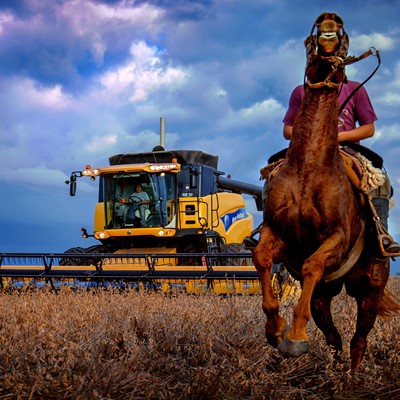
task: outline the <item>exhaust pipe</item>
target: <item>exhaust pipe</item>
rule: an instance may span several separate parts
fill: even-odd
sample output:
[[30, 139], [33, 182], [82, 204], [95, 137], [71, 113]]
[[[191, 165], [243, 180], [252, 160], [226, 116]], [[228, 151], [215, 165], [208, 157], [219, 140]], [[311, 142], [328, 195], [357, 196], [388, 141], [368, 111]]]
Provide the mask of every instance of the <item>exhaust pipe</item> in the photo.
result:
[[165, 150], [165, 117], [160, 117], [160, 146], [162, 146]]
[[152, 152], [160, 152], [165, 151], [165, 117], [160, 117], [160, 144], [156, 146], [152, 149]]

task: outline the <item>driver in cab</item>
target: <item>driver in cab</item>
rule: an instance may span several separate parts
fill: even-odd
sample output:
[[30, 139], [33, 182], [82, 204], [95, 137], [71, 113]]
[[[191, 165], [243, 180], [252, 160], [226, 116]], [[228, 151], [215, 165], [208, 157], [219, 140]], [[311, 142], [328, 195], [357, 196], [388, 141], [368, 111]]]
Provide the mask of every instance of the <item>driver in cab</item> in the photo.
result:
[[[135, 216], [140, 218], [142, 226], [146, 226], [145, 225], [146, 220], [150, 213], [149, 208], [150, 200], [149, 196], [146, 191], [144, 191], [141, 184], [137, 184], [135, 188], [135, 192], [130, 195], [128, 201], [131, 204], [137, 207], [135, 211]], [[121, 203], [126, 203], [127, 201], [121, 198]]]

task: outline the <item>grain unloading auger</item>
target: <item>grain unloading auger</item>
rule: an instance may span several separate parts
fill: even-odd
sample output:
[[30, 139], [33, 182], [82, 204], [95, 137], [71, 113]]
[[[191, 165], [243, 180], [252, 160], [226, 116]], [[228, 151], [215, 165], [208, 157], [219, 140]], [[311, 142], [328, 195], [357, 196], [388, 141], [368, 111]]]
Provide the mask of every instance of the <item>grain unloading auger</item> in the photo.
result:
[[262, 208], [261, 187], [224, 177], [224, 173], [218, 170], [218, 157], [200, 151], [186, 150], [176, 150], [166, 151], [158, 145], [152, 152], [121, 154], [110, 157], [110, 165], [102, 168], [92, 168], [88, 165], [84, 170], [72, 172], [69, 182], [71, 196], [75, 196], [78, 178], [87, 177], [98, 181], [99, 191], [98, 201], [95, 207], [93, 235], [82, 227], [82, 237], [93, 237], [101, 243], [87, 248], [75, 247], [62, 254], [0, 254], [0, 275], [3, 285], [17, 283], [22, 285], [32, 281], [46, 283], [51, 285], [84, 286], [110, 285], [160, 288], [165, 291], [178, 290], [195, 293], [211, 290], [217, 293], [257, 293], [260, 289], [257, 273], [252, 264], [251, 253], [244, 249], [243, 240], [253, 230], [253, 217], [247, 210], [243, 194], [252, 195], [260, 212]]

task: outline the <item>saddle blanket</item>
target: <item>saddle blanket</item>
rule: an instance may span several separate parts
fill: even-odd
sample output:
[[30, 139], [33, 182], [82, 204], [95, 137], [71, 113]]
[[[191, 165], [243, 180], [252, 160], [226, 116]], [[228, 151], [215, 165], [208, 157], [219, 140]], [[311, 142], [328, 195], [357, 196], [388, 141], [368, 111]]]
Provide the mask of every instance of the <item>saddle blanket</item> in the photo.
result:
[[[381, 169], [373, 166], [372, 162], [360, 153], [353, 150], [348, 147], [339, 147], [339, 151], [342, 157], [346, 172], [349, 179], [353, 186], [354, 187], [364, 193], [368, 193], [372, 190], [377, 188], [385, 182], [386, 177], [385, 172]], [[260, 170], [261, 179], [265, 180], [272, 179], [274, 175], [278, 172], [284, 159], [282, 158], [269, 164]]]

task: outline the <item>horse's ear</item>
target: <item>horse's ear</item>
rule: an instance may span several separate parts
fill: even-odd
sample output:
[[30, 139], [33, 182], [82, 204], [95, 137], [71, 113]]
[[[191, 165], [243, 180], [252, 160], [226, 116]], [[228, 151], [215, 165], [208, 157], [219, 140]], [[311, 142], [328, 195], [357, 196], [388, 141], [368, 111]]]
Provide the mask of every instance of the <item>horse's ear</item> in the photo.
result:
[[346, 58], [348, 53], [349, 43], [350, 41], [348, 36], [346, 32], [343, 29], [343, 32], [340, 38], [340, 47], [337, 53], [337, 55], [343, 58]]
[[311, 34], [304, 40], [304, 44], [306, 48], [307, 60], [308, 58], [308, 57], [316, 53], [318, 48], [316, 35]]

